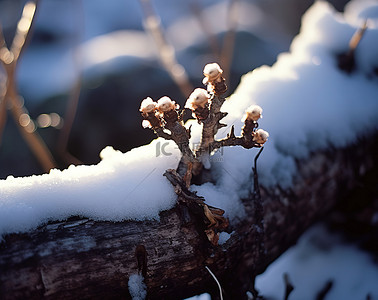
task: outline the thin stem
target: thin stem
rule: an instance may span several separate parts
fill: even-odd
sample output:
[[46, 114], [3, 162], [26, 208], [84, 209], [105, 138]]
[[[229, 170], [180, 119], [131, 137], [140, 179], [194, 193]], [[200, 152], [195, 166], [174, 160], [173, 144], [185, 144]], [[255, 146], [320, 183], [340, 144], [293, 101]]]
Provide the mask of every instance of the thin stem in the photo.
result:
[[0, 87], [0, 144], [1, 146], [2, 137], [4, 130], [7, 118], [6, 99], [4, 96], [5, 96], [5, 88]]
[[257, 164], [257, 160], [259, 157], [264, 148], [265, 147], [261, 147], [261, 148], [257, 154], [254, 159], [254, 167], [252, 168], [253, 172], [254, 180], [254, 198], [257, 199], [261, 199], [259, 183], [258, 182]]
[[30, 1], [25, 4], [23, 9], [22, 16], [19, 21], [17, 27], [16, 33], [12, 43], [11, 49], [10, 50], [14, 56], [14, 60], [18, 60], [19, 56], [23, 49], [26, 41], [31, 33], [31, 29], [35, 14], [37, 7], [37, 1]]
[[[80, 96], [82, 84], [81, 66], [82, 56], [79, 45], [83, 36], [83, 32], [84, 24], [80, 24], [83, 26], [78, 26], [80, 29], [77, 34], [75, 38], [75, 52], [73, 56], [74, 64], [78, 79], [76, 80], [75, 84], [71, 90], [69, 96], [65, 114], [64, 117], [64, 124], [60, 132], [60, 133], [57, 145], [57, 151], [62, 157], [66, 163], [81, 164], [81, 161], [68, 152], [67, 147], [69, 139], [70, 133], [71, 133], [76, 114]], [[83, 4], [82, 1], [73, 1], [72, 3], [79, 4], [73, 8], [77, 13], [76, 17], [78, 22], [83, 22], [84, 18]]]
[[220, 56], [220, 52], [218, 42], [215, 35], [209, 30], [210, 26], [210, 24], [203, 16], [200, 5], [199, 5], [198, 1], [193, 1], [190, 7], [193, 14], [196, 18], [197, 19], [202, 31], [205, 35], [210, 45], [210, 47], [216, 61], [219, 60]]
[[[6, 89], [4, 94], [0, 112], [3, 114], [6, 109], [7, 101], [10, 101], [10, 109], [13, 117], [20, 130], [22, 136], [46, 172], [55, 167], [55, 162], [50, 152], [42, 139], [35, 130], [34, 124], [27, 111], [19, 100], [18, 93], [16, 87], [16, 78], [15, 73], [17, 66], [18, 60], [22, 51], [25, 47], [25, 43], [30, 34], [30, 30], [33, 22], [38, 1], [28, 1], [24, 7], [21, 19], [19, 20], [16, 33], [10, 51], [7, 49], [2, 30], [0, 30], [0, 43], [2, 47], [0, 51], [0, 60], [3, 66], [7, 76], [6, 85]], [[21, 122], [22, 119], [26, 120], [25, 122]], [[4, 129], [0, 127], [1, 131]]]
[[224, 72], [224, 78], [230, 78], [230, 72], [232, 63], [235, 44], [235, 39], [238, 22], [238, 0], [230, 0], [228, 11], [228, 30], [224, 38], [223, 43], [221, 55], [221, 61]]
[[358, 29], [352, 37], [349, 43], [349, 47], [350, 51], [354, 51], [357, 47], [361, 40], [367, 28], [367, 21], [365, 20], [361, 28]]
[[285, 285], [285, 291], [284, 300], [288, 300], [289, 298], [289, 296], [294, 289], [294, 287], [290, 280], [289, 276], [286, 272], [285, 274], [284, 272], [283, 277]]
[[164, 67], [176, 84], [177, 84], [185, 98], [189, 96], [193, 88], [188, 78], [188, 76], [183, 66], [177, 62], [174, 48], [167, 41], [164, 35], [164, 31], [161, 25], [160, 18], [156, 14], [150, 1], [148, 0], [140, 0], [141, 5], [144, 13], [144, 26], [146, 30], [150, 33], [155, 42], [159, 52], [159, 56], [162, 63]]
[[20, 130], [22, 136], [25, 140], [32, 151], [42, 166], [45, 172], [47, 172], [52, 169], [56, 167], [55, 162], [50, 152], [40, 136], [35, 130], [34, 125], [31, 120], [23, 126], [20, 121], [23, 117], [30, 118], [29, 115], [22, 104], [21, 104], [15, 91], [8, 93], [9, 98], [12, 104], [11, 109], [12, 115], [14, 119]]
[[205, 267], [210, 274], [216, 282], [218, 286], [220, 295], [220, 299], [223, 300], [222, 288], [218, 280], [211, 270], [206, 266]]

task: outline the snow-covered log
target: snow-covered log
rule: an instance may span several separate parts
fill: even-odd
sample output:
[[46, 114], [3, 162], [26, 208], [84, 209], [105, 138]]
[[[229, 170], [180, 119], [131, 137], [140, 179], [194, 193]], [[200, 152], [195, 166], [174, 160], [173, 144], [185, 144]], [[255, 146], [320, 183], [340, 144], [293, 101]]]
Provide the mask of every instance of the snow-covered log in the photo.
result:
[[[235, 93], [225, 101], [221, 110], [229, 114], [222, 120], [237, 132], [242, 130], [242, 114], [252, 104], [259, 104], [265, 112], [260, 125], [269, 132], [269, 140], [256, 164], [261, 194], [254, 193], [254, 178], [251, 171], [256, 150], [237, 147], [222, 148], [208, 158], [212, 181], [200, 185], [178, 186], [172, 172], [163, 176], [164, 170], [177, 168], [181, 155], [173, 143], [158, 139], [148, 145], [123, 153], [107, 148], [101, 152], [102, 161], [98, 165], [70, 167], [64, 171], [54, 170], [45, 175], [0, 180], [0, 299], [65, 299], [144, 298], [147, 293], [147, 299], [179, 299], [203, 292], [217, 293], [217, 286], [207, 269], [216, 275], [227, 299], [244, 299], [247, 291], [253, 292], [253, 278], [295, 242], [304, 230], [329, 212], [336, 203], [358, 183], [358, 179], [372, 168], [377, 168], [378, 106], [377, 65], [377, 29], [376, 2], [352, 1], [343, 16], [337, 13], [325, 2], [317, 1], [304, 17], [301, 32], [294, 40], [289, 53], [280, 55], [272, 67], [261, 67], [245, 75]], [[230, 225], [220, 233], [219, 243], [211, 243], [205, 233], [207, 225], [204, 221], [205, 209], [197, 211], [190, 201], [203, 196], [207, 205], [223, 209]], [[363, 24], [367, 24], [365, 34], [349, 56], [352, 67], [340, 69], [339, 58], [348, 52], [349, 40]], [[198, 144], [202, 127], [192, 122], [190, 145]], [[218, 132], [217, 140], [225, 137], [227, 130]]]
[[130, 298], [128, 284], [131, 274], [143, 273], [149, 299], [180, 299], [203, 292], [212, 292], [216, 295], [217, 287], [207, 270], [206, 266], [216, 275], [222, 286], [227, 299], [243, 299], [252, 288], [253, 276], [262, 272], [268, 265], [293, 244], [304, 231], [332, 208], [340, 198], [353, 188], [364, 173], [373, 167], [374, 159], [377, 149], [377, 139], [370, 138], [361, 141], [352, 147], [314, 153], [309, 158], [297, 162], [300, 174], [291, 189], [273, 188], [262, 188], [261, 193], [264, 209], [264, 222], [265, 236], [262, 244], [256, 242], [259, 232], [255, 219], [253, 199], [243, 199], [247, 217], [231, 228], [232, 232], [228, 239], [215, 246], [210, 243], [204, 233], [202, 223], [183, 206], [179, 205], [160, 214], [160, 221], [137, 221], [113, 222], [95, 221], [85, 218], [74, 218], [61, 222], [51, 222], [27, 233], [6, 235], [0, 247], [0, 293], [3, 299], [86, 299]]

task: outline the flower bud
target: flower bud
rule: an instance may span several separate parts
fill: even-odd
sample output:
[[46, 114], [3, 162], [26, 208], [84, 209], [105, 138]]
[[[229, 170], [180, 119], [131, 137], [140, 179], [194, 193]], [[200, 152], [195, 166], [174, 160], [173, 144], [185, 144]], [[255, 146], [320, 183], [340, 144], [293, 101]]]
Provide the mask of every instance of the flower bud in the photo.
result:
[[149, 121], [145, 119], [142, 121], [142, 127], [145, 128], [152, 128], [152, 126], [150, 122], [151, 121]]
[[249, 106], [245, 112], [246, 113], [243, 119], [244, 123], [246, 121], [244, 120], [256, 121], [262, 118], [262, 109], [260, 106], [256, 105], [251, 105], [250, 108]]
[[190, 108], [188, 109], [195, 110], [199, 108], [199, 107], [204, 108], [208, 102], [209, 100], [209, 96], [206, 90], [201, 88], [196, 88], [191, 94], [187, 100], [186, 103], [185, 108]]
[[203, 73], [207, 80], [211, 82], [216, 80], [222, 75], [223, 71], [217, 63], [209, 63], [211, 64], [207, 64], [204, 68]]
[[166, 112], [173, 110], [175, 110], [177, 107], [176, 103], [167, 96], [163, 96], [165, 97], [160, 98], [157, 103], [157, 109], [161, 112], [163, 113]]
[[257, 129], [253, 134], [253, 141], [259, 144], [264, 144], [267, 140], [269, 136], [269, 133], [266, 131], [262, 129]]
[[155, 111], [157, 103], [152, 100], [152, 98], [148, 97], [141, 102], [140, 111], [145, 114], [152, 113], [154, 111]]

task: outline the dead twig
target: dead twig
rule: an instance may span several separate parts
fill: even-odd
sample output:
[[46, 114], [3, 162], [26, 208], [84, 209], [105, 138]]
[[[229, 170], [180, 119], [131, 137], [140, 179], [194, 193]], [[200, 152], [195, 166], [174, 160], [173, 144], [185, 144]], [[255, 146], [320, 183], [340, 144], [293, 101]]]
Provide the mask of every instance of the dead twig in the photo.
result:
[[174, 169], [169, 169], [163, 174], [170, 182], [174, 186], [176, 194], [179, 196], [179, 203], [186, 205], [191, 213], [199, 218], [206, 227], [204, 231], [209, 241], [214, 245], [218, 244], [219, 237], [219, 233], [224, 230], [230, 225], [228, 219], [223, 216], [225, 212], [224, 210], [208, 205], [204, 202], [205, 200], [203, 197], [199, 196], [194, 192], [191, 192], [186, 185], [185, 181]]
[[236, 32], [238, 24], [238, 20], [239, 14], [238, 16], [239, 0], [230, 0], [228, 11], [228, 20], [227, 18], [228, 29], [223, 40], [221, 55], [221, 62], [224, 69], [225, 78], [229, 78], [232, 64], [235, 42]]
[[220, 60], [221, 57], [220, 52], [219, 46], [216, 37], [210, 29], [210, 25], [208, 21], [203, 16], [199, 2], [200, 1], [192, 1], [190, 7], [192, 12], [194, 16], [198, 22], [200, 26], [202, 31], [205, 35], [206, 36], [206, 40], [208, 41], [215, 60]]
[[323, 288], [318, 292], [316, 296], [316, 300], [321, 300], [325, 299], [326, 296], [328, 292], [332, 289], [333, 285], [333, 280], [328, 280], [325, 284]]
[[350, 40], [348, 50], [344, 53], [338, 55], [338, 66], [339, 68], [347, 73], [351, 73], [355, 68], [355, 52], [357, 47], [361, 41], [362, 38], [367, 28], [367, 21], [365, 20], [362, 26], [356, 30], [356, 31]]
[[[79, 26], [80, 30], [77, 37], [76, 45], [76, 49], [73, 58], [75, 63], [74, 64], [78, 78], [75, 84], [71, 90], [69, 95], [68, 102], [64, 116], [64, 124], [60, 131], [60, 133], [57, 144], [57, 151], [64, 161], [68, 164], [73, 164], [78, 165], [83, 163], [78, 159], [68, 152], [67, 147], [69, 139], [70, 133], [71, 133], [76, 114], [80, 96], [82, 84], [81, 66], [81, 58], [82, 54], [80, 50], [79, 44], [83, 33], [84, 23], [83, 26]], [[82, 3], [80, 0], [76, 10], [78, 12], [77, 19], [79, 22], [83, 22], [84, 18], [84, 13]], [[75, 3], [78, 3], [76, 0]]]
[[294, 287], [290, 280], [289, 276], [286, 272], [285, 274], [284, 272], [283, 277], [285, 285], [285, 291], [284, 300], [288, 300], [289, 298], [289, 296], [294, 289]]
[[30, 35], [35, 14], [37, 7], [38, 1], [28, 1], [25, 5], [20, 19], [17, 26], [17, 30], [10, 49], [10, 51], [7, 47], [0, 27], [0, 61], [6, 73], [6, 86], [5, 93], [1, 102], [0, 113], [3, 119], [0, 129], [3, 130], [5, 123], [5, 110], [9, 107], [12, 115], [23, 137], [34, 154], [41, 164], [44, 170], [47, 172], [56, 166], [55, 162], [50, 152], [40, 136], [35, 130], [35, 126], [26, 109], [19, 99], [19, 97], [16, 86], [16, 76], [15, 76], [18, 60]]
[[144, 21], [143, 23], [146, 31], [150, 33], [158, 49], [158, 53], [163, 66], [180, 89], [184, 97], [188, 97], [193, 88], [189, 80], [186, 72], [182, 65], [178, 63], [176, 57], [174, 48], [169, 44], [164, 35], [164, 31], [161, 25], [160, 19], [157, 15], [150, 1], [151, 0], [140, 0], [140, 1], [144, 15]]

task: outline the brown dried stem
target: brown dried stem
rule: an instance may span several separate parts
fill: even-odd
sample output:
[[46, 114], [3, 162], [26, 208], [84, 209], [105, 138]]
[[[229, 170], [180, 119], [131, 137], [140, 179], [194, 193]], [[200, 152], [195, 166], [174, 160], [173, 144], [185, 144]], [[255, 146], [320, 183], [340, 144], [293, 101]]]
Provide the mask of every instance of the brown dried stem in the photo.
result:
[[199, 1], [193, 1], [190, 6], [192, 12], [194, 16], [197, 20], [200, 26], [202, 31], [205, 35], [206, 39], [209, 43], [212, 52], [215, 59], [218, 60], [220, 59], [220, 52], [218, 42], [216, 37], [210, 29], [209, 31], [210, 25], [206, 18], [204, 18], [199, 3]]
[[[20, 130], [21, 134], [34, 154], [37, 158], [46, 172], [55, 167], [55, 162], [49, 150], [37, 132], [35, 132], [34, 124], [30, 119], [30, 117], [26, 109], [20, 101], [16, 86], [16, 78], [15, 74], [19, 57], [25, 46], [26, 41], [30, 35], [36, 9], [38, 1], [28, 1], [24, 7], [21, 19], [18, 23], [16, 34], [12, 43], [11, 49], [10, 51], [7, 47], [0, 27], [0, 45], [2, 46], [0, 50], [0, 61], [7, 75], [5, 93], [1, 104], [0, 113], [3, 116], [10, 100], [9, 106], [13, 117]], [[23, 124], [19, 121], [24, 117], [30, 121]], [[3, 131], [4, 123], [0, 129]]]
[[[75, 39], [76, 49], [73, 58], [74, 62], [75, 70], [78, 75], [77, 79], [69, 94], [68, 102], [64, 116], [64, 124], [60, 131], [60, 134], [58, 139], [56, 151], [67, 164], [73, 164], [78, 165], [83, 163], [78, 159], [68, 152], [67, 147], [69, 139], [70, 134], [72, 130], [73, 125], [77, 111], [82, 85], [81, 63], [82, 59], [82, 52], [79, 46], [83, 33], [84, 24], [81, 24]], [[74, 3], [78, 4], [73, 9], [77, 12], [77, 21], [83, 23], [84, 17], [83, 5], [82, 1], [77, 1]]]
[[224, 70], [224, 74], [225, 78], [229, 78], [232, 63], [235, 44], [235, 39], [238, 22], [238, 10], [239, 0], [230, 0], [228, 11], [228, 29], [223, 41], [221, 56], [221, 62]]
[[342, 70], [348, 73], [351, 73], [355, 68], [355, 51], [361, 40], [367, 28], [367, 21], [365, 20], [361, 28], [358, 29], [354, 34], [350, 40], [348, 50], [344, 53], [339, 54], [338, 57], [338, 67]]
[[144, 15], [144, 25], [145, 29], [149, 32], [154, 40], [159, 52], [159, 56], [163, 66], [180, 89], [185, 98], [192, 92], [193, 88], [189, 80], [186, 72], [182, 65], [178, 63], [176, 58], [175, 51], [172, 45], [169, 44], [164, 35], [164, 31], [161, 25], [161, 21], [154, 10], [150, 0], [140, 0]]
[[174, 186], [176, 194], [179, 196], [179, 202], [187, 206], [189, 210], [193, 215], [197, 216], [206, 227], [204, 231], [209, 241], [214, 245], [218, 245], [219, 236], [219, 232], [225, 230], [229, 225], [228, 219], [223, 216], [225, 212], [221, 209], [207, 205], [204, 198], [197, 195], [189, 190], [187, 186], [184, 184], [185, 180], [173, 169], [169, 169], [163, 174], [171, 183]]
[[247, 149], [249, 149], [255, 147], [261, 147], [261, 144], [255, 142], [247, 136], [243, 135], [239, 137], [235, 136], [234, 131], [234, 126], [232, 126], [230, 132], [227, 136], [226, 138], [219, 140], [215, 140], [211, 143], [210, 148], [212, 151], [226, 146], [241, 146]]

